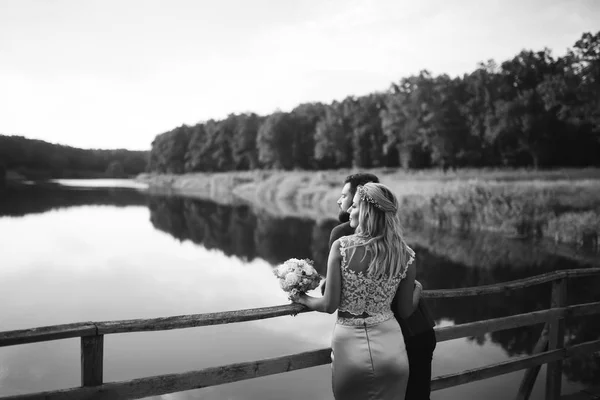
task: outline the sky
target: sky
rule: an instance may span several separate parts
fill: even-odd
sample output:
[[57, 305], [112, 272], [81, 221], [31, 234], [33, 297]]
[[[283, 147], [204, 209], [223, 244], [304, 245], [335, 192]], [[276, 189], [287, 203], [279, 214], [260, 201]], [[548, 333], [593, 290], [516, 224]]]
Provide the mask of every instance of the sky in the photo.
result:
[[510, 59], [521, 50], [550, 48], [555, 56], [563, 56], [584, 33], [600, 31], [600, 0], [231, 0], [0, 0], [0, 134], [18, 135], [83, 148], [149, 150], [154, 136], [183, 124], [192, 125], [212, 118], [221, 119], [231, 113], [254, 112], [265, 116], [277, 110], [288, 111], [301, 103], [338, 101], [350, 95], [358, 96], [389, 89], [390, 84], [426, 68], [435, 75], [444, 73], [455, 76], [473, 71], [481, 61]]

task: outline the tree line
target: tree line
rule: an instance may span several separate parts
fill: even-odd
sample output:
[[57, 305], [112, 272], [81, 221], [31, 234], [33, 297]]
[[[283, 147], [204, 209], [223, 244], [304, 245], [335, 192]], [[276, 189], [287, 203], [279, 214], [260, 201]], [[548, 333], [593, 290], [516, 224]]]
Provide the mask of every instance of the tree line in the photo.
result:
[[113, 150], [83, 149], [50, 143], [40, 140], [29, 139], [21, 136], [14, 136], [0, 135], [0, 177], [4, 177], [3, 171], [11, 170], [31, 179], [68, 178], [97, 178], [104, 177], [121, 178], [134, 176], [145, 171], [148, 164], [148, 151], [133, 151], [122, 149]]
[[585, 166], [600, 165], [600, 30], [597, 34], [585, 33], [563, 57], [554, 57], [548, 48], [538, 51], [524, 50], [511, 59], [499, 64], [492, 60], [479, 64], [473, 72], [453, 78], [445, 74], [435, 76], [426, 70], [391, 84], [388, 90], [359, 97], [348, 97], [330, 104], [316, 103], [301, 104], [289, 112], [278, 111], [263, 117], [253, 113], [231, 114], [224, 119], [203, 121], [192, 126], [184, 125], [156, 136], [151, 147], [148, 168], [150, 172], [175, 173], [261, 169], [315, 169], [393, 167], [415, 168], [496, 167], [526, 167]]

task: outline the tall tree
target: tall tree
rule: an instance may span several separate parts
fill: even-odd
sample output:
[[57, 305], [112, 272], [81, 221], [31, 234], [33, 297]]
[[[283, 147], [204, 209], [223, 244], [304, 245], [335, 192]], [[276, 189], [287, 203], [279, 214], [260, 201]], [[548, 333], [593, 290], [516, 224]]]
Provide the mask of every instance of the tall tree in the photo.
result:
[[258, 158], [261, 165], [267, 168], [284, 169], [289, 170], [294, 167], [294, 155], [293, 148], [294, 144], [293, 140], [295, 133], [295, 127], [293, 122], [293, 118], [289, 113], [279, 112], [275, 112], [266, 118], [258, 130], [257, 139]]
[[421, 71], [419, 75], [402, 79], [399, 84], [393, 84], [387, 97], [386, 106], [382, 113], [382, 127], [386, 138], [385, 149], [388, 154], [394, 147], [399, 157], [399, 161], [403, 168], [418, 168], [430, 166], [429, 153], [425, 150], [426, 142], [425, 135], [429, 112], [426, 101], [431, 96], [433, 89], [433, 82], [431, 74], [427, 71]]
[[292, 154], [294, 167], [302, 169], [307, 169], [314, 168], [315, 164], [315, 158], [314, 154], [315, 144], [315, 133], [317, 123], [325, 116], [326, 108], [322, 103], [306, 103], [300, 105], [292, 110], [290, 114], [293, 119], [293, 123], [295, 127], [292, 139]]
[[206, 171], [211, 169], [206, 157], [207, 150], [205, 146], [207, 139], [206, 131], [203, 123], [198, 123], [191, 128], [190, 138], [186, 152], [185, 159], [185, 172], [191, 172]]
[[350, 119], [345, 113], [346, 104], [333, 101], [332, 105], [326, 108], [324, 117], [317, 124], [315, 128], [315, 148], [314, 153], [318, 168], [349, 168], [352, 164], [352, 147]]
[[235, 170], [241, 170], [256, 169], [259, 165], [258, 161], [257, 140], [258, 131], [263, 119], [254, 113], [249, 114], [241, 114], [236, 116], [236, 121], [234, 129], [234, 133], [231, 145], [232, 155]]
[[493, 60], [489, 60], [485, 63], [480, 63], [477, 69], [472, 73], [464, 76], [463, 81], [466, 92], [466, 97], [464, 103], [460, 103], [461, 114], [465, 117], [470, 134], [468, 142], [466, 158], [468, 159], [468, 164], [474, 166], [482, 166], [497, 163], [494, 150], [492, 136], [490, 132], [491, 127], [495, 114], [495, 103], [498, 99], [499, 75], [499, 68]]
[[350, 123], [352, 131], [353, 163], [355, 167], [362, 168], [367, 168], [378, 167], [386, 164], [384, 157], [384, 146], [385, 138], [382, 127], [381, 113], [385, 106], [385, 94], [376, 93], [358, 98], [353, 105], [354, 111], [352, 114]]
[[427, 111], [424, 132], [425, 148], [429, 150], [432, 165], [444, 168], [467, 164], [469, 151], [472, 144], [467, 118], [461, 113], [461, 105], [466, 103], [468, 95], [464, 83], [459, 79], [452, 79], [445, 75], [441, 75], [434, 80], [434, 89], [428, 98], [424, 98], [424, 107]]
[[150, 170], [166, 173], [180, 174], [185, 171], [185, 158], [191, 133], [191, 128], [183, 124], [182, 126], [157, 136], [152, 143], [152, 148], [150, 154]]
[[547, 48], [540, 52], [523, 51], [511, 60], [502, 63], [500, 74], [501, 74], [500, 98], [495, 102], [495, 115], [491, 123], [490, 136], [494, 142], [504, 165], [521, 165], [528, 164], [536, 168], [552, 153], [551, 146], [552, 139], [550, 127], [550, 123], [553, 119], [551, 113], [546, 110], [538, 87], [546, 81], [548, 76], [553, 75], [557, 70], [557, 64]]

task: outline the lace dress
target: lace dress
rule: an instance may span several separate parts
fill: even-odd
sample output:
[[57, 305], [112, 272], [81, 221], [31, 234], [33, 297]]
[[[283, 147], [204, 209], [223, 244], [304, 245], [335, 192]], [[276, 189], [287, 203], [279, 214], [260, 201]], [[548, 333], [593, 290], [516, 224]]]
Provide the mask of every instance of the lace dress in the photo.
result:
[[[380, 278], [371, 276], [365, 271], [359, 271], [352, 269], [350, 264], [354, 254], [364, 245], [364, 239], [354, 235], [340, 238], [341, 266], [341, 297], [337, 320], [332, 337], [332, 383], [334, 395], [337, 400], [404, 400], [409, 371], [408, 361], [401, 329], [391, 309], [391, 303], [400, 282], [405, 277], [407, 266], [403, 266], [400, 273], [390, 279], [386, 276]], [[411, 249], [411, 258], [409, 263], [413, 261], [414, 253]]]

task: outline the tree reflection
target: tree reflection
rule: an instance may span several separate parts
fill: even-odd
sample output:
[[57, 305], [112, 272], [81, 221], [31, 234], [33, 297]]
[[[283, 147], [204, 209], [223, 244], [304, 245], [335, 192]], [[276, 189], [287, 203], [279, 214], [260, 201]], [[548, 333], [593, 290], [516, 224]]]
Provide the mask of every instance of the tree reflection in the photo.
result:
[[145, 206], [147, 198], [145, 194], [136, 190], [127, 188], [70, 188], [55, 184], [47, 184], [43, 186], [33, 185], [29, 186], [25, 185], [10, 188], [0, 194], [0, 217], [5, 216], [18, 217], [30, 214], [41, 213], [62, 208], [91, 205], [108, 205], [120, 207], [131, 206]]
[[310, 258], [315, 260], [311, 250], [312, 230], [315, 221], [289, 218], [276, 219], [262, 213], [258, 215], [256, 229], [254, 235], [258, 256], [273, 264], [278, 264], [290, 258]]

